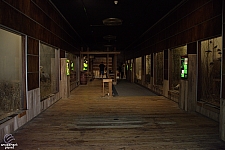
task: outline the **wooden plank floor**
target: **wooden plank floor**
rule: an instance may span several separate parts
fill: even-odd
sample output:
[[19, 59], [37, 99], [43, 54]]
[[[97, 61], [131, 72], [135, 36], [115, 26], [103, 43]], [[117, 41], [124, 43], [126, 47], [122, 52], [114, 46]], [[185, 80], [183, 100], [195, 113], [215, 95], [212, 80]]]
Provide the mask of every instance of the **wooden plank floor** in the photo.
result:
[[101, 80], [95, 80], [87, 86], [81, 86], [74, 90], [69, 98], [60, 100], [47, 110], [38, 116], [30, 122], [18, 130], [13, 134], [18, 145], [15, 149], [28, 150], [152, 150], [157, 149], [176, 150], [181, 149], [190, 150], [210, 150], [225, 149], [225, 143], [219, 139], [218, 128], [218, 123], [200, 115], [194, 113], [190, 114], [183, 111], [178, 108], [177, 104], [161, 96], [114, 97], [110, 98], [106, 97], [102, 98], [102, 87]]

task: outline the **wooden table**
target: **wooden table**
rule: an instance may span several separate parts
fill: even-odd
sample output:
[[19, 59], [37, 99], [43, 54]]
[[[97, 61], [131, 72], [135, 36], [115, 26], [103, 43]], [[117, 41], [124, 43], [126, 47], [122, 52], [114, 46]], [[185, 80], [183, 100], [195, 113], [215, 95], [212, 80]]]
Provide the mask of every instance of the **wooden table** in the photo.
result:
[[109, 96], [112, 96], [112, 79], [103, 79], [103, 96], [105, 96], [104, 91], [104, 83], [108, 83], [109, 92]]

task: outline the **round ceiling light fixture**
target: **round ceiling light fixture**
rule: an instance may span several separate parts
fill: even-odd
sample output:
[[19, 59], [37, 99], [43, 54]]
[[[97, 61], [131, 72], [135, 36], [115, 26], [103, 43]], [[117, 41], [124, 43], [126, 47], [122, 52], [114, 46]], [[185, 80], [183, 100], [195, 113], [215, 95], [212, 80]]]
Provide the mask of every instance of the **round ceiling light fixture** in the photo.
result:
[[109, 26], [115, 26], [122, 25], [122, 20], [117, 18], [108, 18], [103, 20], [103, 24]]
[[114, 4], [117, 5], [118, 3], [118, 1], [116, 0], [114, 0]]

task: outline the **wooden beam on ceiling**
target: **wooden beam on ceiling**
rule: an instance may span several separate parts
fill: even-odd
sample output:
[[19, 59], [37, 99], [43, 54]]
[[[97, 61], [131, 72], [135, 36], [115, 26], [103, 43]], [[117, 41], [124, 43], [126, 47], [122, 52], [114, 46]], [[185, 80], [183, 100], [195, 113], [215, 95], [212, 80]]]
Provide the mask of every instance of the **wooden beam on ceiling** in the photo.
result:
[[109, 52], [105, 52], [95, 51], [81, 51], [80, 54], [93, 54], [91, 55], [100, 54], [120, 54], [120, 52], [111, 52], [113, 51]]

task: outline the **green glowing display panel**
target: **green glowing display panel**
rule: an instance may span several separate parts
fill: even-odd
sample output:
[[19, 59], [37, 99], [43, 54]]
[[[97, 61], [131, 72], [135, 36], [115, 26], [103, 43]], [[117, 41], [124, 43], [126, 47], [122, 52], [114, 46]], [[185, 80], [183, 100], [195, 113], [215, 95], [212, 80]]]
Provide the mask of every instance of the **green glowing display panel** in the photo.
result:
[[186, 56], [181, 56], [181, 75], [180, 73], [181, 79], [187, 79], [188, 77], [188, 57]]
[[69, 77], [70, 73], [70, 60], [67, 60], [66, 71], [66, 73]]
[[72, 71], [74, 71], [74, 64], [71, 60], [71, 62], [70, 66]]
[[87, 63], [83, 63], [83, 71], [87, 71], [88, 69], [88, 64]]

